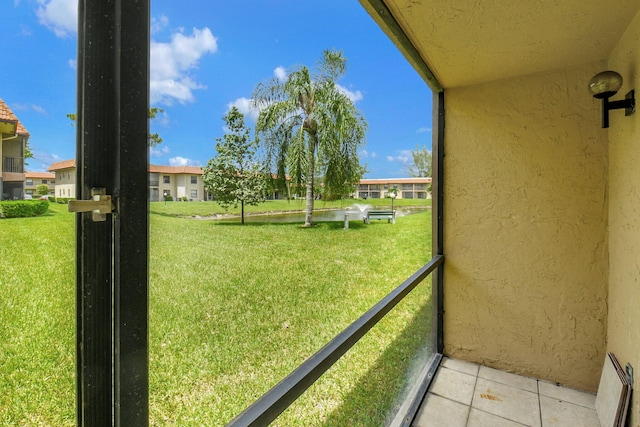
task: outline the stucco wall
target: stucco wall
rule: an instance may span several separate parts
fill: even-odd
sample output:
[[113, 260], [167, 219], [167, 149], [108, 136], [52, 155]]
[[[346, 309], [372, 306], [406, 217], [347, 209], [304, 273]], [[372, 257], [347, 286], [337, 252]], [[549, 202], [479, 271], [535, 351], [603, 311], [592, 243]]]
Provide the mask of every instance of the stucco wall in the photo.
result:
[[445, 226], [445, 354], [513, 372], [557, 382], [582, 389], [596, 390], [605, 353], [608, 261], [607, 238], [608, 197], [606, 190], [608, 159], [606, 132], [600, 128], [599, 103], [588, 94], [587, 82], [605, 63], [598, 63], [561, 71], [527, 76], [464, 88], [449, 89], [445, 93], [445, 176], [444, 180]]
[[[629, 362], [634, 367], [636, 390], [633, 395], [633, 423], [628, 424], [636, 426], [640, 420], [640, 394], [638, 390], [640, 366], [640, 111], [629, 117], [625, 117], [623, 111], [613, 111], [610, 115], [610, 127], [608, 132], [610, 157], [609, 190], [610, 197], [609, 210], [609, 237], [610, 251], [608, 343], [607, 349], [616, 355], [623, 367]], [[612, 53], [608, 62], [608, 68], [617, 71], [623, 76], [624, 85], [613, 100], [621, 99], [631, 89], [636, 89], [636, 98], [640, 93], [640, 14], [638, 14], [625, 33]]]

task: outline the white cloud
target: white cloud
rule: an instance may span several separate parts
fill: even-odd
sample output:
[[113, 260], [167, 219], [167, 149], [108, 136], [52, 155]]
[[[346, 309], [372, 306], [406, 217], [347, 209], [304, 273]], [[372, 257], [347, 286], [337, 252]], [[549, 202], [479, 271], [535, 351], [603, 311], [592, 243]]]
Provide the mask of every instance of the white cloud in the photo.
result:
[[368, 151], [364, 149], [360, 151], [360, 157], [365, 158], [375, 158], [377, 157], [377, 153], [375, 152], [368, 152]]
[[200, 59], [207, 53], [215, 53], [217, 49], [217, 40], [206, 26], [201, 30], [194, 27], [192, 36], [187, 36], [180, 32], [173, 34], [169, 43], [151, 41], [151, 66], [150, 87], [151, 93], [150, 98], [151, 104], [160, 103], [170, 105], [176, 100], [181, 103], [191, 102], [195, 100], [192, 91], [206, 87], [196, 82], [187, 72], [198, 67]]
[[69, 67], [75, 70], [77, 69], [77, 60], [75, 59], [69, 59], [68, 62]]
[[32, 35], [32, 31], [31, 28], [23, 24], [20, 24], [21, 32], [20, 30], [21, 35], [28, 37]]
[[[41, 151], [37, 149], [33, 149], [33, 160], [40, 163], [40, 166], [32, 165], [30, 164], [29, 170], [35, 171], [34, 167], [38, 167], [43, 171], [47, 169], [52, 164], [63, 160], [59, 155], [51, 153]], [[27, 161], [31, 163], [31, 160]]]
[[275, 70], [274, 68], [274, 73], [275, 77], [284, 82], [286, 79], [288, 75], [286, 70], [284, 67], [280, 66], [278, 66]]
[[350, 99], [354, 104], [359, 101], [363, 99], [363, 94], [358, 90], [354, 92], [349, 90], [346, 88], [336, 83], [336, 87], [338, 91], [342, 93]]
[[77, 33], [78, 12], [77, 7], [78, 3], [77, 0], [37, 0], [38, 6], [36, 13], [40, 23], [54, 32], [57, 37], [64, 38]]
[[251, 99], [245, 97], [241, 97], [231, 102], [227, 105], [227, 112], [234, 106], [244, 115], [246, 119], [251, 121], [256, 122], [260, 111], [256, 108], [252, 107], [251, 103]]
[[161, 144], [160, 148], [156, 147], [150, 147], [150, 152], [151, 156], [156, 157], [161, 157], [165, 155], [170, 153], [170, 151], [169, 147], [165, 145], [163, 147]]
[[387, 155], [386, 157], [387, 161], [392, 162], [396, 162], [404, 164], [408, 164], [412, 162], [412, 157], [411, 150], [402, 150], [398, 152], [398, 155], [394, 156]]
[[42, 107], [38, 105], [33, 104], [31, 107], [33, 110], [34, 111], [41, 114], [48, 114], [46, 110]]
[[14, 110], [19, 111], [27, 111], [31, 110], [37, 113], [46, 115], [47, 114], [48, 114], [46, 110], [42, 107], [38, 105], [34, 104], [30, 104], [12, 103], [11, 106]]
[[[192, 35], [185, 35], [182, 28], [172, 35], [170, 42], [159, 42], [152, 40], [150, 44], [151, 53], [150, 80], [150, 98], [151, 104], [163, 104], [170, 105], [175, 101], [183, 103], [194, 101], [193, 91], [206, 87], [198, 82], [188, 73], [198, 67], [200, 59], [207, 53], [214, 53], [218, 50], [217, 41], [208, 27], [201, 29], [193, 28]], [[40, 23], [62, 38], [77, 34], [78, 17], [77, 0], [36, 0], [38, 4], [36, 11]], [[154, 34], [168, 26], [169, 19], [163, 15], [158, 18], [153, 18], [151, 22], [151, 29]], [[69, 67], [76, 69], [77, 65], [75, 60], [68, 60]]]
[[179, 156], [174, 157], [169, 159], [169, 164], [172, 166], [199, 166], [201, 162], [187, 158], [186, 158]]
[[151, 34], [153, 34], [157, 33], [161, 31], [165, 28], [167, 27], [169, 20], [165, 15], [162, 15], [158, 18], [152, 17], [151, 20], [151, 24], [150, 26]]
[[427, 127], [419, 127], [416, 132], [420, 134], [421, 133], [429, 133], [433, 130], [431, 128]]

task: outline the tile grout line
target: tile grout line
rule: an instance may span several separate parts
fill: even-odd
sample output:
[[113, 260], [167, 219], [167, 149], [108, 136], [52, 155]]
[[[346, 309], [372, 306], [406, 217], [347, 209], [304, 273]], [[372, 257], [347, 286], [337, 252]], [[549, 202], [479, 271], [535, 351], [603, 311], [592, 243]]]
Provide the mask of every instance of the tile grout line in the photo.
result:
[[480, 367], [478, 365], [478, 369], [476, 372], [474, 385], [472, 395], [471, 401], [469, 406], [469, 410], [467, 414], [467, 419], [465, 425], [466, 426], [468, 426], [470, 418], [471, 409], [473, 408], [473, 403], [475, 398], [475, 394], [477, 386], [479, 374]]
[[536, 380], [536, 387], [537, 391], [538, 399], [539, 412], [540, 426], [543, 427], [542, 412], [541, 402], [540, 385], [539, 386], [540, 381], [538, 380]]

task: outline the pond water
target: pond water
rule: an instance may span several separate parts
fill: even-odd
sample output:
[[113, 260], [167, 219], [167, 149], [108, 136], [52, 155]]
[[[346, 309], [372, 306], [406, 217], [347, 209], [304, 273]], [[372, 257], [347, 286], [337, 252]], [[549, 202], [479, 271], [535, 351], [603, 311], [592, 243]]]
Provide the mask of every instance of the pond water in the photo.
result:
[[[391, 207], [376, 207], [368, 205], [355, 205], [349, 208], [334, 210], [314, 210], [312, 218], [313, 222], [344, 221], [346, 215], [348, 215], [350, 221], [362, 221], [366, 213], [367, 209], [387, 210]], [[245, 216], [245, 223], [304, 223], [305, 216], [304, 212], [296, 212], [294, 213], [271, 214], [259, 215], [249, 215]], [[396, 209], [396, 217], [399, 217], [415, 213], [423, 212], [431, 207], [405, 207]], [[240, 217], [223, 217], [215, 220], [223, 222], [240, 222]]]

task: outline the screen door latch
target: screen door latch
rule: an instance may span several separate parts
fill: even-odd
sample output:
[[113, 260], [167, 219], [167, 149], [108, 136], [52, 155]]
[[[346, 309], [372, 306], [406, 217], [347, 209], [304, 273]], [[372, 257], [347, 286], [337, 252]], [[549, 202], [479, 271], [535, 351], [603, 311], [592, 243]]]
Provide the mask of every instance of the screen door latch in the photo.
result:
[[92, 212], [92, 222], [99, 222], [106, 221], [106, 215], [112, 213], [115, 208], [111, 196], [106, 194], [106, 188], [92, 188], [91, 191], [92, 200], [70, 200], [68, 206], [68, 212]]

